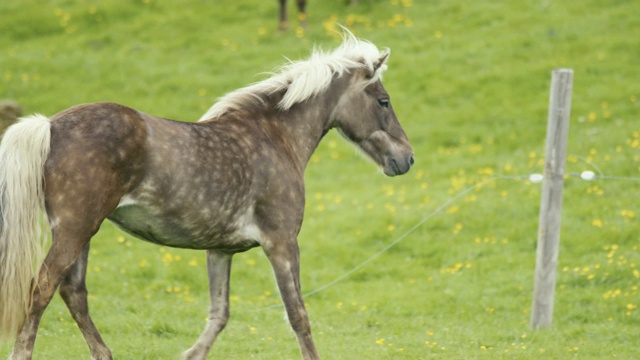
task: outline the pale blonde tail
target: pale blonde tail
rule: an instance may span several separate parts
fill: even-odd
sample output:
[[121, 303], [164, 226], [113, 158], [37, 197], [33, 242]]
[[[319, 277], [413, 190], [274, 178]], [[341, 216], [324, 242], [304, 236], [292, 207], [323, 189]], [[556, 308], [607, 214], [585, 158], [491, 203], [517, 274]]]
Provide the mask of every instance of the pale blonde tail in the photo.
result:
[[40, 114], [22, 118], [18, 123], [7, 129], [0, 144], [0, 340], [12, 340], [16, 335], [30, 307], [32, 291], [39, 266], [41, 264], [46, 244], [46, 237], [41, 231], [42, 210], [44, 203], [44, 165], [50, 150], [50, 120]]

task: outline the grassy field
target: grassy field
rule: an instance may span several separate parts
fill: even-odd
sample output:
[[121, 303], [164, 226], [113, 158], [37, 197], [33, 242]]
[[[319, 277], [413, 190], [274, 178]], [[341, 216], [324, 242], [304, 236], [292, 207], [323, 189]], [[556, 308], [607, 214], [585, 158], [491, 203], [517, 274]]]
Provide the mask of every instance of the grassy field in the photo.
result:
[[[298, 28], [293, 11], [290, 31], [277, 32], [276, 1], [238, 0], [199, 1], [137, 0], [79, 1], [8, 0], [0, 2], [0, 97], [18, 100], [27, 112], [50, 115], [76, 104], [97, 101], [116, 101], [157, 116], [194, 121], [222, 94], [261, 79], [286, 58], [304, 58], [315, 44], [327, 49], [339, 45], [335, 24], [345, 24], [358, 36], [392, 50], [384, 82], [416, 153], [416, 166], [406, 176], [387, 179], [332, 132], [321, 145], [307, 170], [307, 210], [300, 238], [303, 291], [307, 293], [333, 282], [395, 241], [399, 242], [357, 271], [306, 299], [317, 346], [325, 359], [640, 359], [640, 235], [638, 197], [640, 190], [640, 4], [634, 0], [596, 1], [543, 0], [528, 1], [360, 0], [356, 7], [343, 0], [309, 1], [309, 28]], [[106, 223], [92, 242], [88, 283], [93, 318], [117, 359], [175, 359], [196, 340], [204, 326], [208, 307], [204, 253], [157, 247], [134, 239]], [[540, 188], [525, 179], [505, 179], [541, 173], [551, 70], [562, 66], [575, 70], [567, 172], [574, 175], [588, 169], [604, 176], [589, 183], [571, 175], [566, 182], [553, 328], [534, 332], [529, 327]], [[271, 271], [261, 250], [236, 255], [232, 274], [231, 321], [213, 348], [210, 359], [299, 359], [298, 345], [283, 316]], [[33, 359], [85, 359], [90, 357], [80, 333], [57, 295], [42, 320]], [[10, 354], [11, 344], [1, 344], [0, 358]], [[425, 219], [423, 224], [398, 241], [407, 231]]]

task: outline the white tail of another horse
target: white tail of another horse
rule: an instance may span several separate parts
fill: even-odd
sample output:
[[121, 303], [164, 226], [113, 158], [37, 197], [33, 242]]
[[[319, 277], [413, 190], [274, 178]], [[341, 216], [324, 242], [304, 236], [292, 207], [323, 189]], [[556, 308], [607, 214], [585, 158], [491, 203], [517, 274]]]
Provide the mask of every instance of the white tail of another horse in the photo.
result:
[[44, 164], [48, 156], [50, 147], [50, 120], [40, 114], [23, 118], [17, 123], [7, 129], [0, 144], [0, 340], [12, 340], [16, 335], [29, 309], [38, 269], [43, 259], [47, 237], [41, 230], [41, 210], [44, 205]]

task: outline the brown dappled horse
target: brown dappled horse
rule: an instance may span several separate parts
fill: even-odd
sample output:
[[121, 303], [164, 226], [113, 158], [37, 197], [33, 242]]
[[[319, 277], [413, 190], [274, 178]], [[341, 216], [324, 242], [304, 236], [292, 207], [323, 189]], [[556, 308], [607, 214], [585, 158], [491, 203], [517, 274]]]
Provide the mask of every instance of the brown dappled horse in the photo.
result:
[[[329, 54], [316, 49], [308, 60], [290, 63], [272, 77], [226, 95], [196, 123], [177, 122], [152, 116], [115, 103], [99, 103], [76, 106], [48, 118], [40, 115], [28, 116], [8, 129], [0, 145], [0, 337], [15, 340], [12, 359], [30, 359], [40, 319], [57, 288], [87, 342], [93, 359], [113, 358], [89, 315], [85, 282], [90, 240], [105, 218], [142, 240], [165, 246], [206, 250], [211, 300], [207, 326], [195, 344], [183, 356], [188, 359], [204, 359], [229, 317], [229, 278], [232, 256], [260, 245], [271, 263], [290, 324], [296, 335], [304, 359], [318, 359], [301, 293], [297, 237], [302, 223], [305, 197], [303, 171], [323, 136], [333, 127], [374, 160], [388, 176], [405, 174], [414, 163], [412, 149], [396, 117], [380, 78], [389, 53], [346, 33], [342, 45]], [[44, 208], [52, 235], [50, 249], [42, 261], [46, 242], [39, 234], [40, 209]]]

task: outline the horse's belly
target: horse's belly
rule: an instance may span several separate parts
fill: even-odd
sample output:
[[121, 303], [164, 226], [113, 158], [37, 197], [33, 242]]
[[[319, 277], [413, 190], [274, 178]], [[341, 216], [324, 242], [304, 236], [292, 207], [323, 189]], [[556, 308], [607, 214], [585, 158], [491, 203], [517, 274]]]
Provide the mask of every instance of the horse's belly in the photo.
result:
[[[117, 208], [107, 219], [123, 230], [141, 239], [157, 244], [172, 247], [195, 249], [215, 249], [236, 252], [245, 251], [254, 247], [259, 246], [258, 239], [250, 235], [251, 231], [247, 232], [232, 224], [226, 225], [213, 219], [206, 220], [202, 219], [184, 222], [176, 221], [172, 219], [159, 216], [143, 206], [131, 205]], [[205, 226], [204, 221], [213, 225]]]

